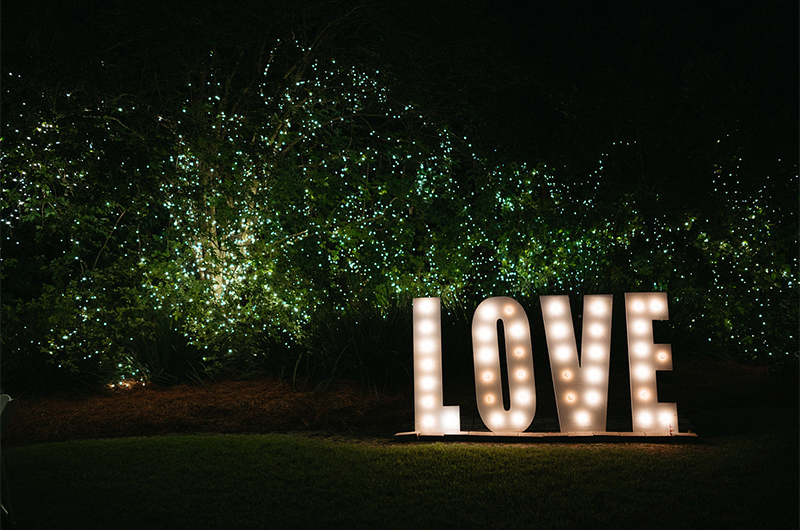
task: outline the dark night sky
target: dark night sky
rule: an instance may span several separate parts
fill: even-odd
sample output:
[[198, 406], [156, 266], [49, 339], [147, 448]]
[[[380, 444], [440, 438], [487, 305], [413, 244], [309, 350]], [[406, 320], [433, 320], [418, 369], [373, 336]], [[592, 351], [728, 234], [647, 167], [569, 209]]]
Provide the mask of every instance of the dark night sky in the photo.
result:
[[[175, 79], [211, 46], [250, 53], [263, 43], [292, 33], [301, 38], [356, 7], [337, 40], [330, 43], [342, 53], [370, 48], [373, 62], [396, 74], [399, 93], [450, 123], [484, 151], [497, 150], [509, 157], [575, 168], [576, 174], [586, 174], [614, 141], [636, 141], [649, 156], [651, 178], [673, 178], [707, 169], [707, 150], [718, 139], [732, 134], [762, 164], [797, 154], [798, 82], [798, 5], [793, 1], [747, 2], [655, 2], [640, 0], [613, 2], [508, 0], [504, 1], [322, 2], [119, 2], [34, 0], [29, 2], [4, 2], [2, 36], [3, 70], [45, 79], [51, 84], [86, 83], [114, 91], [114, 84], [127, 88], [146, 78]], [[108, 69], [98, 75], [98, 63]]]

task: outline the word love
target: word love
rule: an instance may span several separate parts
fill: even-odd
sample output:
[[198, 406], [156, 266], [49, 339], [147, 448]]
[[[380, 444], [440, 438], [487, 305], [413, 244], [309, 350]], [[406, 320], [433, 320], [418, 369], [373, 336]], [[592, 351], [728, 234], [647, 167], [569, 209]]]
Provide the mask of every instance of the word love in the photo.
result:
[[[597, 432], [606, 430], [612, 310], [612, 295], [591, 295], [584, 298], [582, 346], [579, 358], [568, 295], [540, 297], [561, 432]], [[506, 297], [493, 297], [483, 301], [475, 311], [472, 328], [475, 381], [478, 410], [485, 425], [494, 433], [522, 433], [532, 424], [536, 409], [536, 394], [529, 322], [525, 311], [514, 299]], [[672, 370], [671, 346], [654, 343], [652, 320], [668, 320], [667, 293], [625, 293], [633, 432], [673, 434], [678, 424], [676, 403], [661, 403], [657, 401], [656, 370]], [[413, 302], [415, 432], [419, 434], [448, 434], [461, 432], [459, 406], [443, 406], [441, 347], [441, 311], [439, 298], [416, 298]], [[509, 404], [503, 402], [502, 376], [507, 378]], [[506, 356], [507, 373], [501, 373], [500, 353]], [[504, 337], [505, 352], [500, 351], [500, 331]]]

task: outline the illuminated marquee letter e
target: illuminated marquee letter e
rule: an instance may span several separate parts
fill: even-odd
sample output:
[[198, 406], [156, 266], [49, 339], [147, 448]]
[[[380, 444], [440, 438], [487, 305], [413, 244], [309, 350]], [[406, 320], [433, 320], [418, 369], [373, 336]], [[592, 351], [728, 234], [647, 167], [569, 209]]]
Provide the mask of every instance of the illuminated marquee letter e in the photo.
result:
[[673, 403], [660, 403], [657, 399], [656, 370], [672, 370], [672, 356], [670, 344], [654, 344], [652, 320], [668, 320], [667, 294], [662, 292], [652, 293], [625, 293], [627, 328], [633, 432], [657, 432], [661, 433], [678, 431], [677, 405]]

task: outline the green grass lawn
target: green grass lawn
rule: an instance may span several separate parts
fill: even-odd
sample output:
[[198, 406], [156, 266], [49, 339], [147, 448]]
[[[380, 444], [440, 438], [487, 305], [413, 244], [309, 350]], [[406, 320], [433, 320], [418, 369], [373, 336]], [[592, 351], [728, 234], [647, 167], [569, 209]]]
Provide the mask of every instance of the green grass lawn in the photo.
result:
[[797, 408], [784, 412], [772, 413], [774, 421], [751, 433], [714, 435], [690, 445], [622, 444], [541, 445], [399, 444], [303, 434], [165, 436], [77, 441], [6, 448], [4, 454], [19, 529], [334, 528], [740, 528], [798, 529], [798, 461]]

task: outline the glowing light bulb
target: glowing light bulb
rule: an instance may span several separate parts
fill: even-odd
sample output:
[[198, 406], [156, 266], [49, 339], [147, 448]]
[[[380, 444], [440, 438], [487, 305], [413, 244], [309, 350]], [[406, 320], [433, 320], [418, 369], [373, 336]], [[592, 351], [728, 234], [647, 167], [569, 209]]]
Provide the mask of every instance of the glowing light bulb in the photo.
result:
[[603, 377], [603, 372], [598, 368], [586, 368], [586, 381], [593, 383], [598, 383], [602, 381]]
[[483, 376], [485, 380], [487, 380], [488, 381], [492, 379], [492, 374], [489, 372], [485, 372]]
[[567, 400], [571, 402], [575, 400], [575, 395], [571, 393], [570, 393], [568, 394], [567, 395]]
[[522, 405], [529, 405], [532, 401], [532, 393], [528, 390], [520, 390], [515, 393], [515, 401]]
[[487, 363], [492, 362], [495, 358], [495, 352], [493, 348], [487, 348], [482, 348], [479, 353], [479, 358], [481, 362]]
[[589, 413], [585, 411], [580, 411], [575, 414], [575, 420], [578, 425], [583, 426], [590, 424], [591, 417]]
[[494, 335], [494, 330], [490, 327], [485, 327], [479, 328], [476, 334], [480, 340], [487, 341], [493, 339]]
[[523, 370], [519, 370], [517, 373], [517, 378], [520, 379], [524, 379], [526, 375], [525, 371]]
[[503, 414], [499, 413], [497, 413], [492, 414], [490, 420], [493, 426], [498, 428], [504, 426], [504, 418]]
[[524, 326], [520, 324], [514, 324], [509, 330], [510, 335], [513, 337], [518, 338], [524, 336], [526, 331], [525, 326]]
[[566, 370], [563, 374], [563, 376], [566, 380], [567, 379], [571, 378], [571, 372], [567, 371]]
[[431, 299], [423, 300], [419, 303], [420, 310], [422, 313], [429, 314], [434, 312], [438, 307], [438, 301]]
[[638, 416], [638, 420], [641, 425], [646, 428], [652, 426], [654, 419], [653, 414], [648, 411], [641, 411]]
[[560, 346], [555, 352], [555, 356], [558, 360], [563, 361], [568, 361], [572, 356], [573, 350], [568, 346]]
[[588, 348], [588, 353], [591, 358], [596, 359], [600, 359], [604, 357], [604, 348], [599, 345], [593, 345]]

